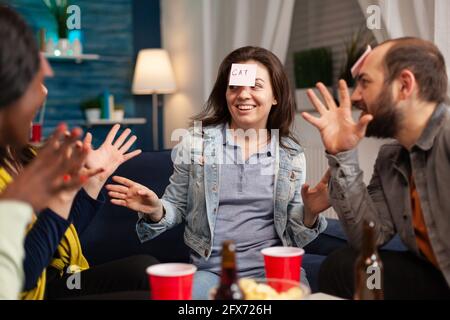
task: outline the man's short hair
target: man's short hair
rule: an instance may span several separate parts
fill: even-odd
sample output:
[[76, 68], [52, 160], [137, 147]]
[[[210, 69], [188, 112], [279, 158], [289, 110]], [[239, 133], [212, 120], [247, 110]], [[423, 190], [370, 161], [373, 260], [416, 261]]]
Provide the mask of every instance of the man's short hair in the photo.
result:
[[417, 38], [411, 37], [407, 37], [386, 41], [393, 44], [386, 54], [384, 61], [385, 63], [385, 80], [389, 85], [398, 77], [403, 70], [407, 69], [413, 73], [419, 86], [419, 98], [428, 102], [435, 102], [440, 103], [448, 101], [447, 91], [448, 89], [448, 77], [446, 71], [445, 59], [437, 47], [431, 42]]

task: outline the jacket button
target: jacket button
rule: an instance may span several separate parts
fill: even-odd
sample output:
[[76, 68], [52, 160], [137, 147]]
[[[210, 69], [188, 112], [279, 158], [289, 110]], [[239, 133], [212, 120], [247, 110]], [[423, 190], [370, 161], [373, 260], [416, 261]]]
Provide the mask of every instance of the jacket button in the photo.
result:
[[291, 180], [295, 180], [295, 173], [293, 172], [291, 172], [290, 178]]
[[207, 248], [205, 251], [205, 257], [207, 257], [209, 253], [209, 251]]
[[213, 186], [212, 190], [213, 192], [217, 192], [217, 187], [215, 186]]

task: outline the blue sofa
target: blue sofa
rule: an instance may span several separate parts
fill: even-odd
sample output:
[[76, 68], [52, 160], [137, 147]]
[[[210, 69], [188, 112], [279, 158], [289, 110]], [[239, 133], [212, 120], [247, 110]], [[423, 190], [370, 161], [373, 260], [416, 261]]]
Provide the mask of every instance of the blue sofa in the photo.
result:
[[[102, 209], [96, 216], [88, 228], [81, 236], [84, 253], [91, 265], [95, 265], [136, 254], [151, 254], [161, 262], [189, 262], [189, 249], [184, 243], [183, 236], [184, 226], [180, 225], [145, 243], [141, 244], [135, 232], [135, 225], [137, 218], [136, 213], [125, 208], [112, 205], [108, 200]], [[159, 196], [163, 194], [173, 170], [170, 151], [160, 151], [144, 153], [122, 165], [114, 174], [124, 176], [149, 187]], [[306, 270], [312, 291], [316, 292], [318, 288], [318, 275], [321, 264], [328, 254], [347, 244], [345, 235], [338, 221], [329, 219], [327, 230], [305, 248], [306, 253], [303, 262], [303, 266]], [[394, 238], [385, 248], [392, 250], [405, 250], [398, 238]]]

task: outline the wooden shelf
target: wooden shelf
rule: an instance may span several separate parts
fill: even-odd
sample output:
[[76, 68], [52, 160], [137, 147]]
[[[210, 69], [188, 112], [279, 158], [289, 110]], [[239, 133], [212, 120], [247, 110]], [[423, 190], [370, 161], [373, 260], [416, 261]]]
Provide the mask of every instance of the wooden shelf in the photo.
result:
[[91, 54], [71, 55], [72, 56], [67, 55], [63, 55], [57, 56], [52, 54], [46, 53], [44, 53], [44, 55], [47, 59], [57, 61], [75, 61], [76, 63], [80, 63], [84, 61], [92, 61], [99, 60], [100, 56], [96, 54]]
[[125, 125], [139, 125], [146, 124], [147, 120], [144, 118], [127, 118], [120, 121], [114, 120], [105, 119], [101, 119], [93, 121], [86, 121], [86, 126], [91, 127], [91, 126], [108, 125], [120, 124]]

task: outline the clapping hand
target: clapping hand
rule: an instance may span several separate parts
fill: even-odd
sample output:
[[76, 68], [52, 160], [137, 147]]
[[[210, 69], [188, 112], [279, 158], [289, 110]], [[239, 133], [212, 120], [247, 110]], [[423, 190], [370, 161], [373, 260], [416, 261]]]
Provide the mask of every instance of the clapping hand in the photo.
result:
[[79, 189], [91, 177], [96, 175], [102, 169], [94, 170], [87, 170], [83, 169], [84, 163], [88, 153], [88, 149], [78, 140], [82, 133], [81, 129], [75, 128], [68, 134], [66, 124], [61, 124], [48, 140], [45, 146], [41, 149], [36, 157], [15, 179], [6, 189], [1, 195], [1, 199], [15, 200], [29, 203], [33, 208], [35, 212], [39, 212], [49, 204], [53, 200], [58, 197], [63, 193]]
[[92, 149], [92, 135], [88, 132], [83, 142], [88, 146], [88, 153], [86, 163], [86, 167], [90, 169], [102, 168], [103, 172], [91, 179], [85, 187], [86, 191], [95, 199], [106, 181], [115, 171], [121, 164], [138, 155], [143, 151], [137, 150], [127, 153], [128, 151], [137, 139], [134, 135], [127, 139], [132, 130], [128, 129], [124, 130], [120, 136], [114, 141], [120, 128], [120, 124], [116, 124], [111, 129], [102, 145], [97, 149]]

